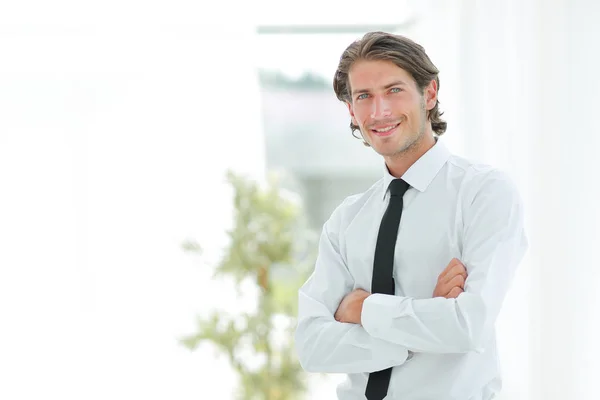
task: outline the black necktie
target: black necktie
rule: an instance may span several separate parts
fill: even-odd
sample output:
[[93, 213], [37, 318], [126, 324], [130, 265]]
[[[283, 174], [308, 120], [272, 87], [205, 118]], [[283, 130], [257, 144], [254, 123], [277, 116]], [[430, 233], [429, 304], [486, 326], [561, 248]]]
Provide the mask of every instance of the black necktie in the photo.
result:
[[[400, 179], [396, 179], [391, 182], [389, 187], [390, 195], [390, 202], [383, 216], [379, 230], [376, 246], [374, 260], [371, 292], [393, 295], [395, 294], [395, 286], [393, 276], [393, 269], [394, 253], [403, 205], [403, 195], [409, 187], [408, 183]], [[368, 400], [382, 400], [387, 394], [389, 384], [391, 376], [392, 368], [387, 369], [371, 373], [370, 372], [365, 394]]]

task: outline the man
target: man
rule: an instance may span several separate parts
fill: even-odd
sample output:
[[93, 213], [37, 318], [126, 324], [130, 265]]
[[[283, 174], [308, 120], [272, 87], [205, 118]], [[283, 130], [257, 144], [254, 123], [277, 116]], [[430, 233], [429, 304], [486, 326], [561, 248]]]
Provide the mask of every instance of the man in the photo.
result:
[[451, 154], [439, 137], [447, 130], [438, 107], [439, 73], [421, 46], [404, 37], [380, 32], [371, 32], [352, 44], [344, 51], [334, 78], [334, 93], [348, 106], [352, 133], [359, 131], [365, 144], [382, 156], [384, 161], [383, 177], [365, 192], [348, 197], [335, 209], [323, 228], [314, 272], [299, 291], [299, 319], [295, 337], [298, 356], [304, 369], [311, 372], [346, 373], [348, 378], [337, 389], [338, 399], [401, 400], [486, 400], [494, 398], [501, 388], [494, 324], [515, 271], [527, 248], [521, 199], [511, 179], [501, 171]]

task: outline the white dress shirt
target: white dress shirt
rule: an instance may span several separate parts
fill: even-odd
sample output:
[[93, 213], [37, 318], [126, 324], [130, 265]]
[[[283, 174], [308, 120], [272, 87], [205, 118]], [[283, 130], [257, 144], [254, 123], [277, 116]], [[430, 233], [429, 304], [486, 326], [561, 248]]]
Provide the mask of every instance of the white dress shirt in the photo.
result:
[[[334, 314], [345, 295], [359, 288], [370, 292], [375, 248], [380, 222], [389, 201], [388, 186], [393, 178], [385, 167], [384, 176], [366, 192], [348, 197], [335, 209], [323, 228], [314, 272], [299, 291], [298, 325], [295, 334], [296, 348], [302, 368], [310, 372], [346, 373], [348, 378], [337, 388], [338, 400], [364, 400], [368, 373], [394, 366], [386, 400], [489, 400], [502, 388], [497, 353], [494, 324], [516, 269], [528, 246], [525, 233], [522, 201], [514, 184], [507, 174], [486, 165], [476, 164], [450, 153], [442, 141], [438, 142], [411, 166], [402, 177], [411, 186], [404, 196], [404, 204], [395, 251], [394, 264], [395, 295], [372, 294], [363, 303], [362, 325], [336, 322]], [[458, 258], [466, 267], [468, 275], [464, 292], [455, 299], [432, 298], [438, 277], [453, 258]]]

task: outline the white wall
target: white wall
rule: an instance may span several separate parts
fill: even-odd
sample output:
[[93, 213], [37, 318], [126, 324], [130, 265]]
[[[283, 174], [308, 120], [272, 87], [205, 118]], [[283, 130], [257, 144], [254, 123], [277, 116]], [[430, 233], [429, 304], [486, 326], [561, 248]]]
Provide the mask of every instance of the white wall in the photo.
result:
[[[205, 347], [192, 354], [177, 344], [177, 338], [193, 329], [193, 316], [215, 307], [228, 288], [210, 280], [210, 265], [216, 258], [232, 213], [223, 177], [226, 167], [247, 168], [251, 176], [262, 177], [264, 162], [257, 83], [249, 68], [256, 63], [251, 25], [258, 6], [239, 2], [210, 4], [211, 13], [199, 2], [149, 3], [133, 0], [93, 4], [77, 2], [5, 2], [0, 10], [0, 388], [0, 399], [202, 398], [207, 392], [227, 399], [219, 380], [232, 378], [227, 363]], [[504, 309], [499, 328], [506, 379], [505, 399], [596, 399], [595, 381], [600, 371], [598, 337], [600, 333], [597, 256], [600, 223], [596, 112], [598, 90], [598, 2], [579, 0], [485, 2], [477, 0], [462, 0], [452, 9], [447, 1], [402, 2], [397, 11], [410, 4], [414, 13], [429, 18], [413, 32], [436, 59], [447, 53], [455, 58], [442, 60], [442, 95], [457, 94], [441, 105], [447, 110], [453, 150], [505, 167], [517, 177], [528, 207], [531, 250]], [[311, 2], [293, 15], [318, 16], [317, 22], [362, 22], [352, 16], [390, 16], [394, 2], [363, 10], [361, 1], [337, 5]], [[180, 243], [187, 237], [199, 240], [207, 249], [201, 260], [182, 253]], [[311, 399], [331, 395], [336, 376], [314, 387]], [[234, 310], [239, 304], [233, 300], [222, 306]], [[267, 2], [274, 11], [282, 4]]]
[[462, 134], [461, 153], [499, 166], [512, 174], [520, 188], [526, 205], [530, 250], [522, 264], [498, 322], [499, 342], [505, 385], [501, 398], [527, 400], [594, 399], [598, 397], [595, 381], [600, 374], [598, 338], [600, 323], [596, 285], [599, 277], [596, 258], [600, 237], [600, 213], [596, 204], [600, 194], [599, 168], [596, 155], [599, 142], [596, 118], [600, 80], [596, 71], [600, 57], [598, 20], [600, 9], [597, 2], [583, 0], [575, 1], [511, 1], [495, 2], [464, 0], [455, 3], [452, 9], [442, 0], [419, 1], [421, 14], [427, 18], [419, 33], [446, 61], [457, 78], [458, 101], [453, 103], [447, 118], [452, 118], [454, 133]]
[[[73, 2], [14, 3], [0, 14], [0, 319], [0, 399], [104, 399], [108, 398], [197, 399], [212, 393], [218, 398], [229, 398], [233, 384], [220, 385], [232, 375], [226, 363], [205, 346], [193, 353], [177, 345], [178, 338], [194, 330], [195, 315], [212, 309], [223, 296], [225, 286], [209, 280], [211, 260], [216, 259], [231, 217], [230, 192], [223, 182], [226, 168], [244, 169], [251, 177], [262, 178], [264, 163], [257, 81], [252, 69], [253, 28], [243, 14], [232, 15], [225, 3], [208, 13], [203, 5], [174, 3], [162, 8], [139, 0], [94, 6]], [[202, 260], [183, 253], [180, 244], [186, 238], [198, 239], [206, 249]], [[233, 296], [220, 306], [235, 308]]]

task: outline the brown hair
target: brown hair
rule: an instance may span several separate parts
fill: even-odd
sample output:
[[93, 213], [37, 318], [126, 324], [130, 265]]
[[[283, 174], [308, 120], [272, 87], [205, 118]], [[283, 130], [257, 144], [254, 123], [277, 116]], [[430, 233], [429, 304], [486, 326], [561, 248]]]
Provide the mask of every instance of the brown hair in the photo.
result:
[[[432, 80], [436, 81], [439, 91], [440, 84], [438, 75], [439, 71], [429, 58], [422, 46], [403, 36], [382, 32], [369, 32], [360, 39], [349, 45], [343, 53], [334, 76], [333, 87], [338, 100], [351, 103], [350, 86], [348, 76], [351, 67], [357, 60], [388, 60], [409, 73], [415, 81], [422, 93]], [[446, 131], [447, 123], [440, 118], [443, 113], [438, 110], [439, 100], [435, 106], [427, 112], [427, 118], [431, 121], [432, 129], [437, 135], [441, 135]], [[360, 128], [351, 122], [350, 127], [353, 133]]]

